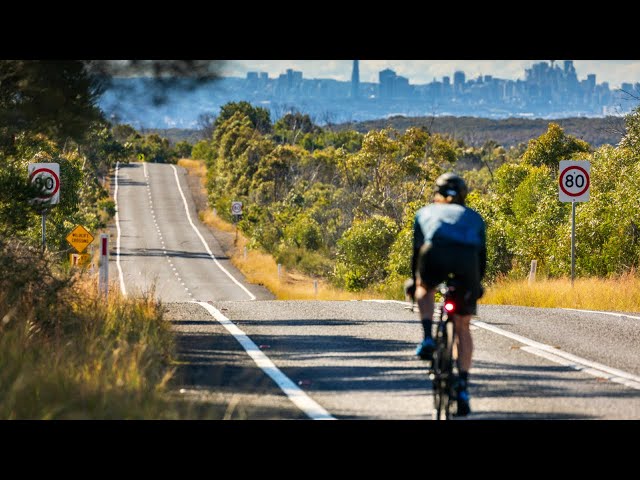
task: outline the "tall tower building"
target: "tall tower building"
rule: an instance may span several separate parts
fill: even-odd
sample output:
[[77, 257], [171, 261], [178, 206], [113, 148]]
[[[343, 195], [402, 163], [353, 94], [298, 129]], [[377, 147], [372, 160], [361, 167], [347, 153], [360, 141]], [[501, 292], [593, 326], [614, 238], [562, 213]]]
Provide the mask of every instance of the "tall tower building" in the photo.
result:
[[351, 98], [355, 99], [359, 98], [359, 60], [354, 60], [353, 65], [351, 85]]

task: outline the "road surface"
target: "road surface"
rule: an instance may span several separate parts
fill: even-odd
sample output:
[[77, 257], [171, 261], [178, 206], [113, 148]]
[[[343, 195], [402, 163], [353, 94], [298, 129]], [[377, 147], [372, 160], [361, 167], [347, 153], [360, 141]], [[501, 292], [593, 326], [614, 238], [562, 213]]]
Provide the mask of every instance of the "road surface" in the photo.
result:
[[[263, 287], [247, 284], [227, 258], [212, 233], [198, 221], [183, 169], [172, 165], [135, 163], [119, 167], [117, 175], [118, 218], [112, 234], [111, 273], [127, 296], [150, 291], [162, 301], [178, 335], [179, 363], [174, 381], [175, 391], [220, 418], [275, 419], [376, 419], [430, 420], [432, 399], [425, 364], [412, 355], [422, 333], [416, 314], [400, 301], [276, 301]], [[479, 315], [473, 320], [474, 364], [471, 373], [472, 419], [640, 419], [640, 313], [618, 314], [555, 309], [479, 305]]]

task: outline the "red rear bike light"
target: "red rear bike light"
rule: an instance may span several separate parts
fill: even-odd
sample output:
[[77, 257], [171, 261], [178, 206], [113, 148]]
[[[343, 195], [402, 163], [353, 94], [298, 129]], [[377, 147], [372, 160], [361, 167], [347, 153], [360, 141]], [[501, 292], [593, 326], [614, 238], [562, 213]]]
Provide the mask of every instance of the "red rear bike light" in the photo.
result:
[[450, 302], [448, 302], [444, 304], [444, 307], [447, 312], [452, 312], [455, 308], [455, 307], [454, 303]]

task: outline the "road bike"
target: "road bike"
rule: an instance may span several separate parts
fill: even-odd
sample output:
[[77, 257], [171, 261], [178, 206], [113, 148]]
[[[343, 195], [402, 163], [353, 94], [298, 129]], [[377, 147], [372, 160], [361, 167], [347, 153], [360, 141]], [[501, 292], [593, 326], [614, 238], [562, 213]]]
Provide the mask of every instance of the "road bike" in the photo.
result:
[[433, 416], [434, 420], [450, 420], [454, 413], [457, 397], [456, 387], [457, 371], [455, 367], [457, 354], [455, 346], [456, 334], [453, 318], [456, 313], [459, 304], [456, 286], [455, 278], [451, 277], [445, 282], [440, 284], [436, 289], [442, 294], [442, 301], [437, 303], [434, 308], [433, 325], [435, 332], [433, 336], [436, 345], [433, 354], [433, 358], [429, 372], [429, 377], [432, 383], [434, 402]]

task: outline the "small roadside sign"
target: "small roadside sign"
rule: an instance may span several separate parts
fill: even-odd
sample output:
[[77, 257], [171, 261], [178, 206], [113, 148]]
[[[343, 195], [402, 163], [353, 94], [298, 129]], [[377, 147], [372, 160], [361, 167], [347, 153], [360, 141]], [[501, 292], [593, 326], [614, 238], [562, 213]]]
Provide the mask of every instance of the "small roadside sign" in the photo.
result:
[[589, 192], [590, 184], [590, 162], [586, 161], [560, 161], [559, 174], [559, 200], [562, 202], [585, 202], [589, 200], [590, 196]]
[[73, 266], [84, 266], [89, 264], [91, 259], [91, 256], [87, 253], [73, 253], [71, 254], [70, 255], [70, 264]]
[[67, 242], [73, 247], [75, 248], [78, 253], [82, 253], [87, 247], [94, 239], [93, 235], [89, 232], [81, 225], [77, 225], [66, 237]]
[[231, 211], [233, 215], [242, 215], [242, 202], [237, 201], [233, 201], [235, 202], [232, 202], [232, 206]]

